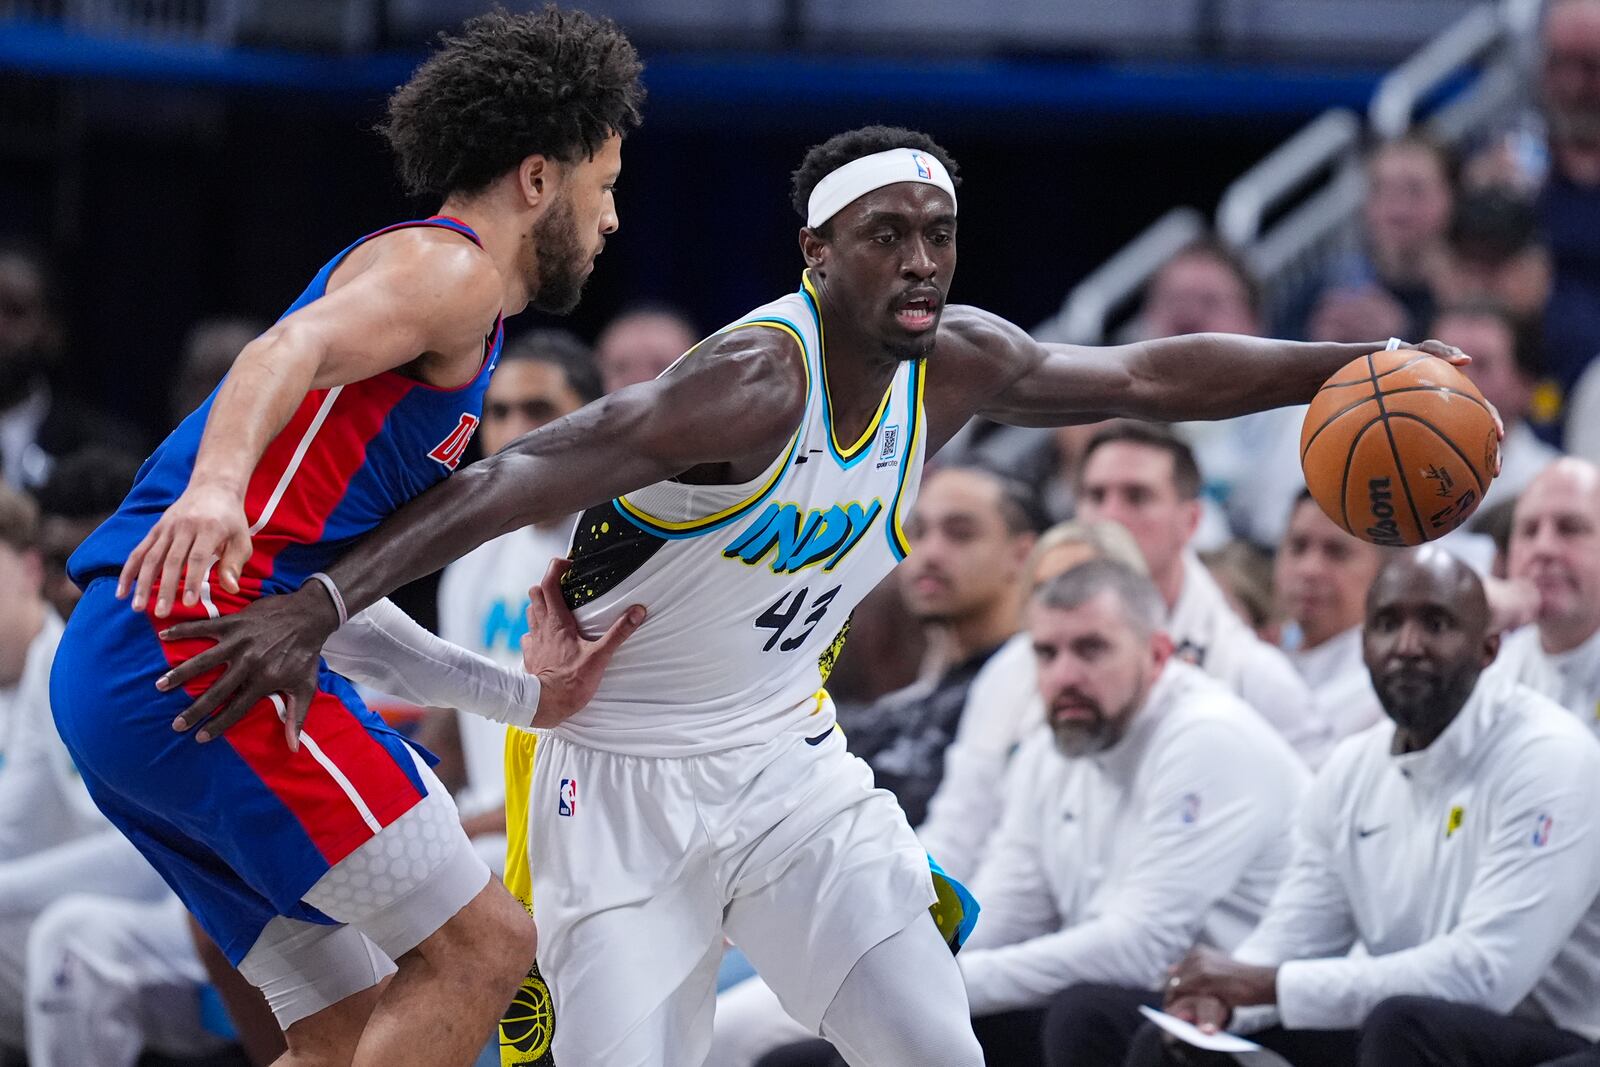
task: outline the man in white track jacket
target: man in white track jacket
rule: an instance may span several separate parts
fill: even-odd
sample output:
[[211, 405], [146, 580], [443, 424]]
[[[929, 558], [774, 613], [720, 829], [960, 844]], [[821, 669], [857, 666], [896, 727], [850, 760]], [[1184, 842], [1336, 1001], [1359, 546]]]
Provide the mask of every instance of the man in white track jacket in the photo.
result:
[[[1600, 1033], [1600, 748], [1584, 725], [1549, 700], [1497, 673], [1479, 676], [1498, 651], [1481, 583], [1469, 569], [1439, 549], [1431, 548], [1388, 563], [1368, 596], [1364, 656], [1390, 720], [1342, 743], [1312, 785], [1297, 821], [1294, 859], [1260, 926], [1232, 955], [1198, 949], [1169, 978], [1167, 1009], [1206, 1028], [1249, 1030], [1300, 1067], [1494, 1064], [1530, 1067], [1583, 1048]], [[1170, 1049], [1149, 1029], [1141, 1033], [1127, 1063], [1198, 1062], [1208, 1055]]]

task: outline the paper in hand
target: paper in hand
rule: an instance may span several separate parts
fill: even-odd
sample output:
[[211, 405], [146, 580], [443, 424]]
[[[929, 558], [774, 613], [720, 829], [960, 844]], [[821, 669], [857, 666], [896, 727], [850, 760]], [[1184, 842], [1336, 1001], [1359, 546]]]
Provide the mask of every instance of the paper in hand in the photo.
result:
[[1248, 1067], [1292, 1067], [1289, 1063], [1276, 1053], [1242, 1037], [1224, 1032], [1208, 1034], [1182, 1019], [1141, 1005], [1140, 1012], [1167, 1033], [1189, 1045], [1203, 1050], [1233, 1054], [1236, 1061]]

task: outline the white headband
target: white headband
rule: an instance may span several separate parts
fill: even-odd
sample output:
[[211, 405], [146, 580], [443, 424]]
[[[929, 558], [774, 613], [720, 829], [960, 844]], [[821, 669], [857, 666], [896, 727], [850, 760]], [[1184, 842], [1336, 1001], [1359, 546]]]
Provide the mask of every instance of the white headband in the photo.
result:
[[929, 154], [910, 148], [896, 148], [856, 159], [829, 173], [817, 183], [809, 197], [807, 225], [813, 229], [826, 222], [844, 207], [859, 197], [882, 187], [902, 182], [915, 182], [933, 185], [945, 191], [951, 198], [954, 213], [955, 188], [944, 166]]

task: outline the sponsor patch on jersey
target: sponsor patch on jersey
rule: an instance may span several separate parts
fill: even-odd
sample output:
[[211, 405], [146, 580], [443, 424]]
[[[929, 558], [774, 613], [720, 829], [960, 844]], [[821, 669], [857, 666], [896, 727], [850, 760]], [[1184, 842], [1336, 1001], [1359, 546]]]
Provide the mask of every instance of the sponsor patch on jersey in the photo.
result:
[[568, 817], [575, 815], [577, 787], [576, 778], [564, 778], [560, 780], [558, 800], [558, 815]]
[[880, 470], [896, 465], [899, 458], [899, 452], [898, 448], [900, 431], [900, 426], [896, 424], [887, 426], [882, 430], [881, 444], [875, 467]]
[[1553, 826], [1553, 818], [1547, 813], [1542, 813], [1535, 819], [1535, 826], [1532, 838], [1532, 844], [1536, 847], [1542, 847], [1549, 842]]

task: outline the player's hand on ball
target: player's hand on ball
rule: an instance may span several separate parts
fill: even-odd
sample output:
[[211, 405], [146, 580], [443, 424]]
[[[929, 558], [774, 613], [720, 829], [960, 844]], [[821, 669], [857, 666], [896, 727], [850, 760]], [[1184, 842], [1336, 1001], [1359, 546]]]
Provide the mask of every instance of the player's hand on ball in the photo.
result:
[[557, 725], [583, 708], [592, 699], [607, 665], [621, 643], [644, 621], [646, 610], [638, 604], [628, 608], [598, 640], [584, 637], [560, 589], [561, 576], [572, 566], [568, 559], [554, 559], [540, 584], [529, 589], [528, 632], [522, 639], [524, 668], [540, 680], [540, 697], [532, 725], [543, 729]]
[[221, 675], [171, 724], [180, 733], [201, 725], [195, 739], [203, 743], [216, 738], [262, 701], [276, 694], [283, 704], [280, 711], [290, 749], [298, 749], [299, 733], [316, 690], [320, 652], [325, 639], [338, 627], [337, 611], [320, 585], [313, 582], [294, 593], [264, 597], [236, 614], [178, 624], [161, 631], [160, 638], [167, 642], [211, 640], [216, 644], [179, 663], [157, 680], [157, 689], [169, 692], [224, 666]]
[[154, 612], [158, 617], [168, 616], [181, 584], [183, 605], [191, 607], [199, 602], [202, 586], [212, 566], [220, 561], [217, 578], [227, 593], [238, 593], [240, 571], [252, 552], [249, 527], [238, 495], [220, 487], [192, 484], [165, 512], [130, 555], [119, 576], [117, 597], [125, 597], [132, 591], [132, 609], [143, 612], [153, 589], [158, 590]]
[[[1454, 366], [1461, 367], [1471, 363], [1471, 357], [1457, 347], [1435, 340], [1430, 339], [1410, 347], [1445, 360]], [[1504, 440], [1505, 432], [1503, 421], [1494, 406], [1485, 399], [1484, 404], [1489, 410], [1493, 418], [1500, 441]], [[1498, 462], [1494, 474], [1498, 477], [1499, 469]]]

